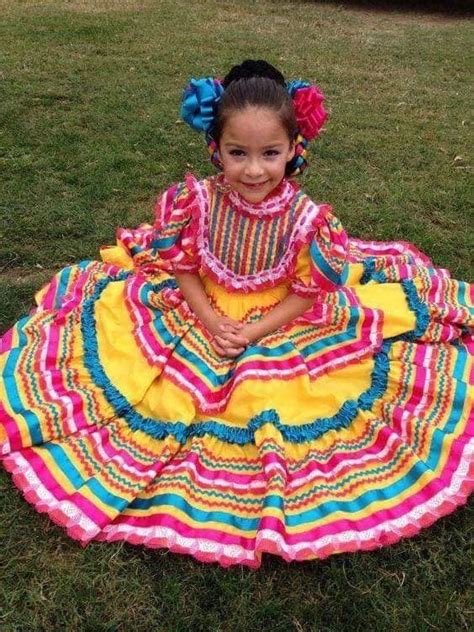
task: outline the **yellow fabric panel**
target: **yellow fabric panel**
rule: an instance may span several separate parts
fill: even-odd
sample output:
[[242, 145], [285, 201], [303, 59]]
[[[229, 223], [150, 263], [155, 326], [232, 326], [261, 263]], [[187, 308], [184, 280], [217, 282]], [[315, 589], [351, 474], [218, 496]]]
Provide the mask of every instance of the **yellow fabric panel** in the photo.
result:
[[[196, 418], [196, 407], [190, 395], [148, 363], [136, 346], [132, 330], [132, 325], [123, 300], [124, 282], [109, 284], [96, 304], [97, 335], [100, 361], [109, 379], [141, 414], [159, 419], [187, 423]], [[269, 407], [268, 402], [278, 413], [284, 424], [295, 424], [307, 422], [316, 416], [333, 416], [346, 399], [356, 399], [370, 384], [373, 360], [357, 363], [319, 377], [317, 381], [311, 381], [307, 375], [297, 376], [292, 375], [290, 380], [274, 379], [264, 381], [247, 378], [232, 393], [225, 412], [197, 415], [199, 421], [217, 420], [235, 426], [245, 427], [249, 419]], [[250, 306], [256, 301], [255, 295], [244, 295], [241, 302], [236, 302], [240, 309]], [[262, 293], [271, 301], [269, 292], [260, 292], [257, 299], [260, 305]]]
[[224, 423], [245, 427], [250, 418], [269, 408], [276, 410], [282, 423], [290, 425], [297, 425], [308, 422], [317, 417], [333, 416], [346, 399], [356, 398], [369, 387], [373, 362], [369, 361], [362, 364], [355, 364], [344, 368], [325, 376], [321, 376], [315, 381], [311, 381], [307, 375], [292, 377], [288, 380], [274, 379], [265, 381], [247, 378], [232, 394], [226, 411], [218, 414], [217, 418]]
[[[321, 376], [314, 383], [306, 376], [293, 377], [288, 380], [275, 379], [264, 381], [248, 378], [234, 390], [224, 411], [205, 414], [198, 412], [189, 394], [164, 376], [152, 382], [142, 400], [136, 404], [137, 411], [145, 416], [149, 416], [165, 421], [197, 422], [216, 421], [235, 427], [245, 428], [251, 418], [269, 408], [276, 410], [283, 424], [294, 425], [307, 423], [316, 417], [332, 416], [337, 413], [346, 398], [355, 399], [369, 387], [373, 362], [368, 361], [350, 366], [326, 376]], [[116, 387], [122, 386], [116, 382]]]
[[100, 361], [109, 379], [127, 399], [132, 405], [141, 401], [151, 382], [157, 375], [157, 369], [149, 365], [146, 359], [138, 348], [132, 334], [132, 324], [124, 302], [124, 282], [115, 282], [108, 285], [95, 305], [95, 313], [97, 332], [98, 349]]
[[304, 285], [309, 286], [311, 285], [311, 259], [309, 249], [309, 243], [301, 248], [298, 254], [296, 259], [295, 270], [295, 277], [301, 281]]
[[347, 277], [345, 285], [350, 286], [358, 284], [363, 275], [364, 271], [364, 265], [361, 263], [350, 263], [347, 267]]
[[409, 308], [402, 286], [398, 283], [390, 283], [378, 284], [371, 283], [364, 285], [358, 285], [353, 287], [363, 306], [376, 309], [382, 310], [384, 314], [383, 333], [384, 338], [395, 336], [413, 330], [416, 326], [416, 319], [415, 315]]
[[[299, 279], [306, 285], [311, 285], [311, 270], [312, 262], [311, 264], [310, 246], [308, 245], [302, 247], [297, 256], [295, 270], [295, 276]], [[359, 283], [364, 271], [364, 267], [362, 263], [349, 263], [347, 266], [347, 278], [344, 285], [351, 286]]]
[[255, 311], [259, 312], [266, 311], [280, 302], [288, 295], [289, 283], [284, 283], [271, 288], [256, 291], [248, 293], [242, 292], [230, 292], [215, 282], [205, 275], [201, 275], [201, 279], [207, 294], [228, 317], [238, 320], [242, 319], [251, 311]]
[[103, 262], [106, 263], [116, 265], [125, 269], [133, 269], [133, 261], [127, 248], [118, 241], [116, 246], [105, 246], [100, 249], [100, 255]]
[[150, 417], [158, 419], [162, 421], [181, 422], [185, 424], [189, 424], [194, 420], [196, 413], [195, 405], [191, 396], [188, 392], [180, 388], [173, 381], [169, 380], [166, 376], [160, 375], [158, 379], [156, 378], [149, 382], [149, 386], [145, 392], [141, 401], [137, 403], [136, 408], [137, 412], [146, 417]]

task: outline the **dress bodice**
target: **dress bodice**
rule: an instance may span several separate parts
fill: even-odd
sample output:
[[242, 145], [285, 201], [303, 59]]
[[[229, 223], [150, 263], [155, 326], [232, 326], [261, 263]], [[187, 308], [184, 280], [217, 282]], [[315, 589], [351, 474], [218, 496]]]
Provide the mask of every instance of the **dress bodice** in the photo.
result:
[[160, 270], [170, 273], [185, 272], [204, 274], [230, 291], [253, 292], [286, 283], [291, 290], [303, 296], [315, 296], [322, 291], [332, 291], [344, 282], [347, 251], [347, 235], [328, 204], [315, 204], [294, 182], [284, 179], [278, 187], [259, 204], [251, 204], [230, 188], [221, 175], [199, 180], [189, 173], [183, 182], [168, 189], [157, 201], [155, 225], [142, 226], [136, 231], [120, 231], [120, 240], [131, 252], [135, 265], [148, 272]]
[[216, 281], [234, 291], [250, 291], [274, 286], [286, 280], [290, 281], [296, 262], [297, 256], [303, 245], [308, 243], [318, 224], [324, 221], [327, 205], [318, 206], [304, 194], [296, 183], [285, 179], [262, 203], [254, 204], [248, 202], [228, 186], [222, 175], [202, 180], [188, 181], [188, 187], [194, 187], [196, 198], [193, 222], [198, 228], [196, 239], [196, 252], [202, 269]]
[[226, 192], [224, 188], [218, 185], [211, 191], [208, 210], [207, 235], [204, 236], [208, 252], [216, 259], [231, 273], [238, 276], [256, 275], [278, 267], [288, 247], [292, 228], [301, 209], [298, 203], [301, 195], [295, 186], [287, 183], [282, 194], [276, 194], [272, 198], [273, 205], [268, 209], [268, 201], [254, 205], [247, 203], [233, 191]]

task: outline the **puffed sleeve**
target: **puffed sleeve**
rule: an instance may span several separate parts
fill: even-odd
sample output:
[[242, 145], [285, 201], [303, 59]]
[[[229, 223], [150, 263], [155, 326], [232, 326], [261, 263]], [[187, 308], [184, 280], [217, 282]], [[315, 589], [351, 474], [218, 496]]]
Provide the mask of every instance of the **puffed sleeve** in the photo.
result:
[[101, 257], [105, 262], [115, 264], [128, 269], [138, 268], [144, 272], [151, 273], [165, 272], [172, 273], [181, 271], [196, 272], [199, 268], [197, 257], [196, 243], [198, 215], [196, 186], [198, 182], [189, 174], [184, 182], [174, 185], [163, 193], [158, 199], [155, 206], [155, 224], [143, 224], [135, 229], [118, 228], [117, 233], [117, 246], [101, 248]]
[[162, 269], [171, 272], [196, 272], [199, 268], [197, 257], [196, 239], [198, 230], [199, 212], [199, 205], [196, 180], [189, 174], [184, 182], [168, 190], [158, 201], [155, 208], [155, 217], [154, 232], [151, 246], [156, 252], [162, 264]]
[[346, 260], [348, 243], [347, 235], [341, 223], [333, 214], [330, 205], [321, 205], [319, 209], [319, 213], [313, 229], [309, 232], [296, 257], [296, 261], [289, 291], [306, 298], [316, 297], [322, 293], [334, 291], [346, 282], [348, 269]]

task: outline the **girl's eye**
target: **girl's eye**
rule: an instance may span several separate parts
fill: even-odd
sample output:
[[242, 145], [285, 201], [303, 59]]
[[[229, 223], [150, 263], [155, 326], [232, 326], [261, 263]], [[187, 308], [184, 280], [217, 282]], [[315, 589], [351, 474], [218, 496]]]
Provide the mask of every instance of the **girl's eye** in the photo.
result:
[[[230, 156], [231, 155], [240, 157], [245, 155], [245, 151], [243, 150], [237, 149], [233, 149], [229, 151]], [[281, 153], [277, 150], [266, 150], [264, 153], [265, 156], [270, 157], [276, 156], [280, 154]]]

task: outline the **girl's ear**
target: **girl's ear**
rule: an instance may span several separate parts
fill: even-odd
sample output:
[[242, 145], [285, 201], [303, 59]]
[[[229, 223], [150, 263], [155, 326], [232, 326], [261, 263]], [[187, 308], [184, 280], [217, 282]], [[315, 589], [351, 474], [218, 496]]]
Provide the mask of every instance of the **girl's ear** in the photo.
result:
[[217, 168], [221, 170], [225, 169], [224, 168], [222, 160], [222, 156], [219, 147], [216, 147], [215, 154], [216, 159], [214, 163]]
[[295, 141], [292, 141], [290, 145], [290, 146], [287, 157], [287, 162], [288, 162], [293, 159], [295, 155], [296, 143]]

